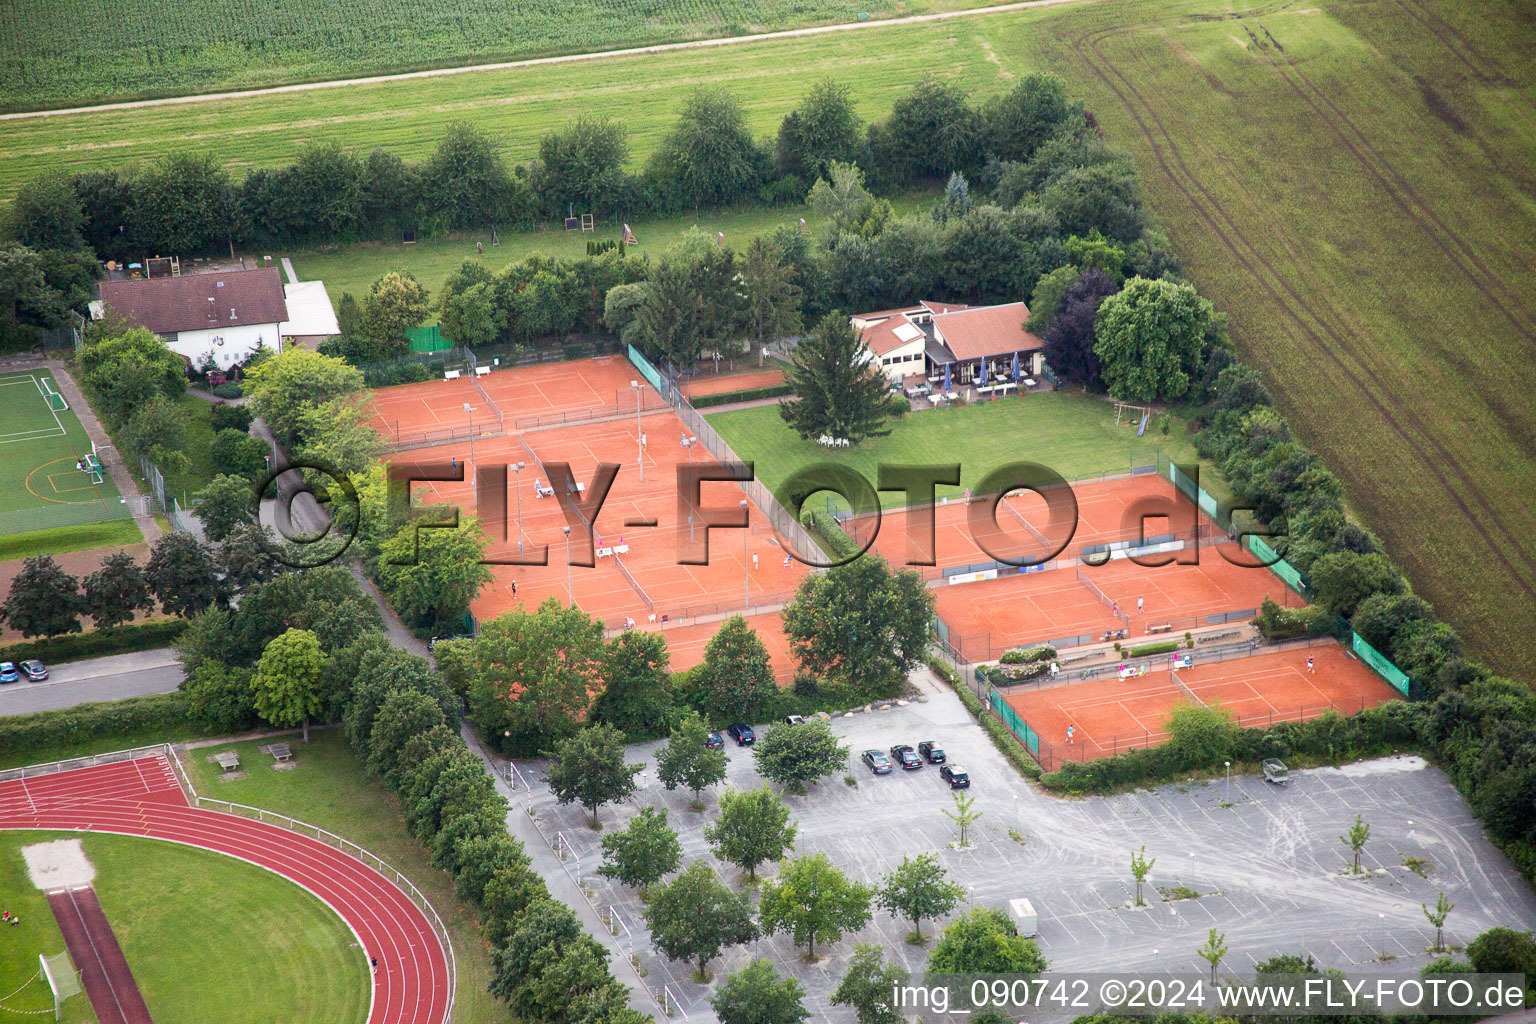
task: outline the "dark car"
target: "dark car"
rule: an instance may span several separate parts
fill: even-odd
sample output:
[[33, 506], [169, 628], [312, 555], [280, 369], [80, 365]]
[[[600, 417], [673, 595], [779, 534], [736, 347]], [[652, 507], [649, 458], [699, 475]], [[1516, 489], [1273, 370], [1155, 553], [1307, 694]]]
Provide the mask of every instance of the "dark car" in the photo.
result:
[[8, 662], [0, 662], [0, 683], [7, 683], [19, 681], [19, 675], [15, 663]]
[[946, 756], [944, 751], [935, 741], [923, 741], [918, 744], [918, 753], [930, 764], [942, 764], [946, 762]]
[[726, 733], [735, 741], [738, 746], [749, 746], [755, 744], [755, 733], [750, 725], [739, 723], [734, 723], [727, 728]]
[[891, 761], [879, 750], [870, 749], [862, 752], [861, 759], [871, 770], [875, 775], [891, 773], [893, 769]]
[[890, 748], [890, 757], [905, 770], [921, 769], [923, 762], [914, 749], [909, 745], [902, 744]]
[[964, 768], [958, 765], [946, 764], [940, 768], [940, 776], [949, 784], [951, 789], [970, 788], [971, 783], [968, 774]]
[[722, 749], [724, 746], [724, 739], [720, 732], [716, 731], [710, 731], [706, 739], [706, 748], [711, 750], [716, 749]]
[[27, 660], [19, 664], [20, 671], [29, 681], [41, 681], [49, 678], [49, 672], [47, 668], [40, 660]]

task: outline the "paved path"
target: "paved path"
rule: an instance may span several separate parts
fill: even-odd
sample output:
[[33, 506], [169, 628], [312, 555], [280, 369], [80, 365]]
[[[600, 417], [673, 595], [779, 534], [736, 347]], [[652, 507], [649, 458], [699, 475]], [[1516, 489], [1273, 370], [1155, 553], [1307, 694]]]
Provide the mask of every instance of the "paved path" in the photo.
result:
[[0, 687], [0, 717], [67, 708], [84, 703], [100, 702], [175, 691], [185, 676], [174, 649], [167, 648], [97, 658], [49, 666], [50, 678], [39, 683], [24, 681]]
[[158, 106], [200, 103], [427, 78], [619, 57], [666, 53], [671, 51], [735, 45], [795, 37], [874, 29], [1086, 2], [1113, 2], [1109, 0], [1025, 0], [989, 7], [743, 35], [485, 64], [475, 64], [366, 77], [294, 84], [282, 86], [102, 104], [98, 105], [0, 114], [0, 121], [51, 117]]

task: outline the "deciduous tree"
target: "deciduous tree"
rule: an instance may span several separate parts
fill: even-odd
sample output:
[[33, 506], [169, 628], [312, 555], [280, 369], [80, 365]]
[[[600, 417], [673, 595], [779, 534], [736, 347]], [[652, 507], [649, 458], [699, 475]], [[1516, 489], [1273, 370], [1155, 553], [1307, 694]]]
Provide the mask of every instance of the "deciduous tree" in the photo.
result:
[[308, 742], [309, 719], [321, 711], [320, 683], [326, 657], [315, 634], [309, 630], [289, 629], [269, 643], [257, 665], [252, 684], [256, 711], [264, 720], [281, 729], [303, 724], [303, 742]]
[[632, 737], [658, 735], [664, 731], [671, 714], [671, 699], [667, 684], [669, 656], [664, 636], [658, 632], [632, 630], [620, 634], [606, 645], [603, 670], [604, 688], [592, 704], [592, 720], [614, 726]]
[[767, 959], [757, 959], [739, 971], [728, 976], [710, 1002], [722, 1024], [800, 1024], [810, 1016], [803, 1004], [804, 990], [796, 979], [779, 975]]
[[598, 825], [597, 812], [602, 804], [624, 799], [636, 790], [635, 776], [645, 767], [643, 763], [625, 763], [624, 735], [608, 725], [595, 725], [581, 731], [557, 744], [544, 754], [552, 761], [545, 775], [550, 789], [561, 803], [578, 803], [590, 811], [593, 827]]
[[921, 920], [948, 914], [966, 898], [966, 887], [948, 881], [945, 871], [933, 854], [922, 854], [915, 857], [907, 857], [883, 879], [877, 897], [880, 907], [913, 922], [915, 939], [922, 940]]
[[106, 631], [132, 619], [137, 612], [153, 610], [154, 600], [142, 567], [127, 552], [115, 552], [104, 557], [97, 571], [86, 577], [84, 583], [85, 608], [98, 630]]
[[764, 885], [759, 905], [761, 925], [765, 934], [771, 935], [781, 931], [790, 933], [796, 946], [804, 946], [807, 958], [813, 960], [815, 942], [837, 942], [845, 931], [857, 931], [869, 921], [874, 888], [849, 880], [823, 853], [800, 856], [786, 863], [778, 876]]
[[203, 489], [193, 496], [194, 508], [208, 540], [216, 542], [224, 541], [238, 526], [256, 523], [258, 502], [250, 480], [235, 476], [222, 474], [213, 478]]
[[703, 663], [695, 671], [695, 680], [707, 693], [710, 707], [724, 720], [752, 722], [777, 689], [769, 662], [769, 655], [761, 640], [742, 616], [737, 615], [726, 621], [707, 643]]
[[839, 743], [827, 725], [818, 719], [794, 725], [780, 725], [770, 728], [753, 746], [753, 759], [759, 774], [792, 790], [798, 790], [806, 783], [847, 769], [849, 746]]
[[720, 858], [747, 870], [750, 878], [755, 879], [755, 868], [765, 862], [781, 860], [785, 852], [793, 847], [798, 828], [789, 822], [789, 808], [765, 786], [759, 789], [742, 792], [726, 791], [720, 795], [720, 816], [704, 829], [704, 836]]
[[703, 789], [724, 780], [726, 774], [727, 758], [723, 749], [709, 749], [707, 745], [708, 727], [695, 712], [689, 710], [673, 729], [668, 744], [657, 752], [658, 776], [668, 790], [683, 787], [693, 792], [695, 806]]
[[25, 637], [41, 636], [48, 637], [81, 631], [80, 617], [87, 609], [86, 601], [80, 592], [80, 582], [61, 568], [50, 555], [37, 555], [26, 559], [21, 570], [12, 581], [5, 603], [0, 606], [0, 616]]
[[1001, 911], [987, 907], [976, 907], [944, 928], [927, 964], [927, 970], [932, 973], [973, 974], [1034, 974], [1045, 970], [1047, 963], [1033, 940], [1018, 935], [1016, 927]]
[[910, 670], [920, 663], [928, 648], [934, 600], [918, 574], [908, 569], [893, 573], [882, 558], [867, 555], [806, 578], [799, 587], [794, 601], [784, 611], [785, 630], [801, 669], [846, 683], [854, 695], [886, 696], [899, 693]]
[[604, 858], [597, 873], [642, 890], [659, 882], [662, 877], [678, 868], [682, 853], [677, 832], [668, 826], [666, 808], [647, 807], [631, 818], [625, 830], [603, 836], [601, 842]]
[[229, 588], [218, 565], [210, 551], [188, 533], [172, 532], [164, 535], [156, 542], [145, 570], [145, 578], [166, 613], [188, 618], [211, 606], [223, 607], [228, 601]]
[[858, 1024], [900, 1024], [906, 1019], [896, 1007], [893, 993], [908, 980], [908, 972], [898, 966], [885, 962], [881, 947], [874, 944], [857, 944], [847, 970], [829, 999], [834, 1004], [854, 1007]]
[[671, 959], [695, 962], [697, 979], [704, 980], [708, 963], [725, 948], [751, 941], [758, 936], [751, 904], [746, 894], [736, 894], [720, 882], [714, 870], [706, 860], [696, 860], [674, 879], [656, 889], [645, 912], [646, 923], [652, 934], [653, 944]]
[[1104, 300], [1098, 310], [1095, 351], [1101, 363], [1103, 379], [1113, 397], [1131, 401], [1144, 401], [1183, 398], [1203, 361], [1206, 335], [1214, 314], [1210, 302], [1199, 297], [1190, 285], [1137, 277], [1129, 280], [1118, 294]]

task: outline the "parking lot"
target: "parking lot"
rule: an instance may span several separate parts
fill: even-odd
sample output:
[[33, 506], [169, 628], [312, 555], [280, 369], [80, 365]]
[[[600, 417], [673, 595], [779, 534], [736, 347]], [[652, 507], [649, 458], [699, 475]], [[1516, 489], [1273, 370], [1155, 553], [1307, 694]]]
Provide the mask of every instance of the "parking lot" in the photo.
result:
[[[823, 852], [852, 878], [874, 883], [905, 856], [934, 851], [953, 878], [968, 887], [972, 904], [1004, 908], [1012, 897], [1029, 897], [1039, 916], [1039, 942], [1054, 971], [1209, 971], [1195, 953], [1212, 926], [1227, 935], [1226, 968], [1239, 972], [1277, 953], [1311, 954], [1320, 964], [1360, 972], [1414, 974], [1427, 962], [1434, 933], [1420, 908], [1443, 890], [1456, 905], [1446, 923], [1446, 942], [1461, 946], [1489, 926], [1536, 927], [1536, 900], [1508, 862], [1487, 840], [1444, 774], [1411, 755], [1328, 769], [1294, 772], [1284, 789], [1249, 776], [1214, 782], [1167, 786], [1106, 798], [1064, 799], [1046, 795], [1016, 776], [952, 693], [928, 680], [923, 702], [833, 720], [832, 729], [850, 745], [849, 787], [841, 773], [787, 799], [799, 830], [796, 853]], [[568, 862], [590, 888], [598, 908], [613, 907], [630, 930], [647, 982], [675, 993], [690, 1021], [711, 1021], [710, 988], [690, 981], [689, 970], [651, 950], [643, 926], [643, 905], [632, 890], [594, 874], [601, 859], [600, 834], [588, 829], [582, 808], [558, 805], [540, 781], [542, 765], [518, 762], [533, 787], [516, 795], [531, 801], [540, 830], [575, 851]], [[864, 931], [821, 949], [818, 963], [806, 965], [783, 934], [731, 950], [710, 965], [717, 979], [760, 955], [802, 980], [813, 1020], [852, 1021], [852, 1012], [828, 1002], [856, 942], [874, 942], [910, 970], [921, 971], [927, 950], [904, 942], [909, 925], [879, 911]], [[950, 793], [934, 766], [875, 778], [858, 759], [860, 750], [933, 739], [970, 772], [979, 819], [970, 849], [956, 850]], [[632, 759], [647, 761], [635, 799], [600, 811], [605, 833], [618, 828], [643, 805], [664, 805], [681, 837], [685, 861], [712, 856], [701, 829], [717, 812], [715, 791], [706, 792], [703, 812], [689, 809], [689, 792], [668, 792], [657, 782], [651, 744], [632, 747]], [[1372, 828], [1362, 864], [1383, 873], [1356, 880], [1343, 874], [1350, 852], [1339, 840], [1358, 811]], [[1129, 853], [1142, 845], [1155, 861], [1145, 892], [1148, 906], [1134, 909]], [[761, 786], [748, 750], [728, 741], [729, 787]], [[1156, 889], [1196, 889], [1200, 898], [1164, 901]], [[739, 887], [745, 874], [714, 860], [725, 881]], [[1430, 863], [1427, 879], [1404, 866], [1405, 855]]]

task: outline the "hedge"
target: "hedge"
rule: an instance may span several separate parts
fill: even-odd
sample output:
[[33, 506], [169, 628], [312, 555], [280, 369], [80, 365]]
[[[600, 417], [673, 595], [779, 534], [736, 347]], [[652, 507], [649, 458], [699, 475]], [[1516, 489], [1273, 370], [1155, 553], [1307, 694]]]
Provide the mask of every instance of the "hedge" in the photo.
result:
[[786, 383], [775, 385], [745, 389], [737, 391], [695, 396], [688, 399], [689, 403], [696, 408], [702, 408], [785, 396], [794, 394], [794, 388]]
[[119, 626], [109, 631], [96, 630], [16, 643], [0, 649], [0, 661], [42, 660], [46, 663], [64, 662], [113, 654], [150, 650], [172, 646], [188, 624], [183, 619], [170, 619], [139, 624]]
[[1000, 663], [1005, 665], [1024, 664], [1039, 662], [1048, 662], [1056, 657], [1057, 653], [1056, 649], [1050, 645], [1046, 644], [1026, 649], [1020, 648], [1015, 648], [1005, 651], [999, 659]]
[[1127, 653], [1127, 657], [1139, 657], [1167, 653], [1178, 650], [1181, 645], [1181, 641], [1171, 640], [1142, 645], [1130, 648]]
[[827, 542], [823, 545], [835, 558], [844, 559], [853, 558], [860, 554], [860, 547], [843, 531], [835, 518], [831, 514], [820, 511], [814, 511], [803, 516], [812, 530], [821, 536]]
[[187, 711], [183, 695], [179, 692], [130, 698], [110, 702], [79, 705], [66, 709], [0, 718], [0, 749], [9, 751], [55, 747], [83, 741], [159, 728], [176, 727], [184, 733], [187, 722]]

